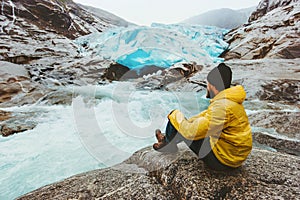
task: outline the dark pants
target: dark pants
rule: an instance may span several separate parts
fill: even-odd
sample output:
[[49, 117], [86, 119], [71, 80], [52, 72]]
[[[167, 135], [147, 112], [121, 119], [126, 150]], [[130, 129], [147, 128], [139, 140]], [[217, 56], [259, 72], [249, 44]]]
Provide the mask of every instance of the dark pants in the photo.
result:
[[213, 152], [211, 148], [210, 142], [210, 138], [208, 137], [203, 139], [197, 140], [189, 140], [183, 137], [174, 127], [169, 121], [167, 125], [165, 133], [166, 133], [166, 139], [167, 143], [170, 143], [170, 145], [175, 144], [177, 144], [183, 141], [201, 160], [203, 160], [206, 165], [210, 168], [216, 170], [223, 171], [230, 170], [234, 169], [234, 168], [227, 166], [221, 163], [216, 157]]

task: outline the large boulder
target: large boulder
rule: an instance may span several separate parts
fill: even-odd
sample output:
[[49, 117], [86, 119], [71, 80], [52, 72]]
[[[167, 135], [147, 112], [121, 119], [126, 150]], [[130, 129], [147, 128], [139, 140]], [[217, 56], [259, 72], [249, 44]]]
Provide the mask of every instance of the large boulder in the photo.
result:
[[137, 152], [127, 160], [120, 164], [111, 168], [97, 170], [85, 173], [69, 178], [64, 181], [49, 185], [18, 198], [23, 200], [30, 199], [103, 199], [208, 199], [242, 199], [246, 198], [251, 199], [296, 199], [299, 195], [300, 179], [299, 171], [300, 161], [299, 157], [258, 149], [254, 149], [248, 159], [243, 166], [231, 172], [218, 172], [208, 169], [186, 146], [182, 144], [178, 153], [174, 154], [165, 154], [157, 152], [148, 147]]
[[228, 50], [221, 55], [227, 60], [232, 59], [245, 59], [278, 58], [291, 59], [300, 57], [300, 41], [298, 28], [300, 25], [300, 17], [299, 13], [300, 9], [300, 5], [298, 0], [286, 0], [280, 1], [262, 0], [256, 10], [249, 18], [249, 23], [239, 28], [230, 31], [225, 37], [225, 41], [230, 44]]

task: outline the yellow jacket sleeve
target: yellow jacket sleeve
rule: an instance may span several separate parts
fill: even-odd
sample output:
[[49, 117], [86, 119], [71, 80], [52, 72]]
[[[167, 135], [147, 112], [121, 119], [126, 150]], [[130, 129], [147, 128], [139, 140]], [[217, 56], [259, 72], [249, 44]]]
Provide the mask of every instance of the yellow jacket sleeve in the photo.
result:
[[174, 110], [168, 117], [171, 123], [182, 136], [189, 140], [197, 140], [202, 139], [209, 136], [218, 137], [224, 127], [226, 120], [226, 113], [225, 106], [219, 103], [212, 103], [207, 110], [189, 119], [186, 119], [183, 114], [183, 113], [178, 110]]
[[170, 121], [177, 131], [184, 137], [189, 140], [197, 140], [205, 137], [205, 136], [207, 132], [209, 123], [207, 119], [204, 117], [196, 117], [196, 116], [188, 120], [184, 116], [179, 110], [174, 110], [168, 117]]

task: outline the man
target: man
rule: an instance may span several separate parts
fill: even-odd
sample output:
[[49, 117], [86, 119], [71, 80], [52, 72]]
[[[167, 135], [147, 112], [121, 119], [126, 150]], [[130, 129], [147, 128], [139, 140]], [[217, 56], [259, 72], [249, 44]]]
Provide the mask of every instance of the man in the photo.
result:
[[228, 170], [236, 168], [242, 165], [251, 151], [252, 147], [252, 134], [247, 115], [242, 104], [246, 97], [246, 94], [242, 86], [230, 87], [232, 78], [232, 70], [222, 62], [207, 75], [207, 97], [211, 99], [208, 109], [187, 120], [179, 110], [172, 111], [168, 116], [169, 121], [166, 128], [166, 133], [164, 136], [160, 130], [156, 130], [156, 137], [158, 142], [153, 145], [154, 149], [161, 152], [173, 152], [177, 151], [177, 144], [183, 140], [196, 155], [209, 167], [216, 170]]

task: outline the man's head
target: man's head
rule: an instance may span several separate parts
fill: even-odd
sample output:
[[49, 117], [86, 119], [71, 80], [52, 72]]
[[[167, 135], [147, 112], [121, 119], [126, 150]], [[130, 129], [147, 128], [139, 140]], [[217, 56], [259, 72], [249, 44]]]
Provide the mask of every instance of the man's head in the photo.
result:
[[221, 91], [230, 87], [232, 78], [232, 72], [230, 68], [231, 67], [229, 67], [223, 63], [222, 63], [210, 71], [207, 77], [208, 84], [207, 91], [207, 98], [212, 98], [218, 94]]

